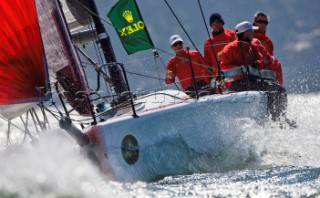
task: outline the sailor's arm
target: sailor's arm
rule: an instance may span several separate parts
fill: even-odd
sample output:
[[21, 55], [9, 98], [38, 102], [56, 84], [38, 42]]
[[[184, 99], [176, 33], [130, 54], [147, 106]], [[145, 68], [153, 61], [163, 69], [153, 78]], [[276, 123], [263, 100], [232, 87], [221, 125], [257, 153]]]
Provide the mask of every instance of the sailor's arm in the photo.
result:
[[166, 70], [166, 78], [165, 80], [166, 84], [171, 84], [175, 82], [175, 78], [176, 74], [174, 62], [172, 59], [170, 59], [167, 65]]

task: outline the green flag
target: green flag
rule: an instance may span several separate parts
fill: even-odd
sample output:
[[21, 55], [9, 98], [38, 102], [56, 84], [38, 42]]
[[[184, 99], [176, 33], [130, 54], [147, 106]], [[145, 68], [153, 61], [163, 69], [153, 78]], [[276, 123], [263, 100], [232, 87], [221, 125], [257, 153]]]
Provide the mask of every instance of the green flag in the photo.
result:
[[143, 21], [137, 5], [135, 0], [119, 0], [111, 9], [107, 15], [113, 24], [127, 53], [132, 54], [138, 51], [149, 49], [154, 47], [146, 27]]

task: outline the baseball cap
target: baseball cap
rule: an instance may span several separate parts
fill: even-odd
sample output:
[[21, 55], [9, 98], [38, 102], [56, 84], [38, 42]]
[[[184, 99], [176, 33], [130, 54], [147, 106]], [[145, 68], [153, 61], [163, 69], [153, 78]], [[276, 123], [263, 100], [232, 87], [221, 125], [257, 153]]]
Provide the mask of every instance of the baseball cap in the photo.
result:
[[259, 28], [260, 27], [254, 26], [248, 21], [244, 21], [240, 23], [235, 26], [236, 33], [239, 34], [245, 32], [249, 30], [255, 30]]
[[176, 42], [179, 41], [183, 42], [183, 40], [180, 35], [172, 35], [169, 40], [170, 45], [172, 45]]

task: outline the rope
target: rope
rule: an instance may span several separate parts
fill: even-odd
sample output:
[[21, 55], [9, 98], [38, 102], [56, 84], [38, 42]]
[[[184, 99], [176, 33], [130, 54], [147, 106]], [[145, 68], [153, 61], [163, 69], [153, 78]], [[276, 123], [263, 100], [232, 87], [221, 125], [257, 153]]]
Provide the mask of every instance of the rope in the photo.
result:
[[222, 71], [221, 70], [220, 65], [218, 61], [216, 53], [214, 49], [214, 44], [213, 44], [211, 39], [210, 36], [211, 36], [207, 25], [205, 21], [205, 19], [202, 7], [200, 1], [198, 0], [198, 3], [200, 10], [203, 21], [208, 35], [211, 46], [215, 57], [215, 59], [218, 65], [218, 70]]
[[40, 124], [39, 120], [37, 124], [34, 114], [35, 114], [34, 108], [31, 108], [29, 111], [33, 121], [35, 127], [37, 132], [37, 134], [39, 134], [38, 123], [40, 127], [41, 129], [41, 122]]
[[94, 16], [100, 19], [109, 25], [113, 27], [113, 25], [109, 22], [95, 13], [91, 11], [91, 9], [85, 6], [77, 0], [72, 0], [81, 6], [83, 8], [89, 13]]
[[164, 0], [166, 4], [170, 10], [172, 14], [173, 14], [180, 26], [183, 30], [184, 32], [187, 36], [195, 49], [199, 52], [199, 51], [191, 38], [184, 27], [181, 22], [177, 16], [174, 12], [170, 5], [168, 4], [167, 0]]
[[[165, 70], [166, 68], [166, 67], [162, 58], [159, 56], [161, 62], [164, 68]], [[176, 83], [175, 81], [174, 84], [177, 90], [181, 90], [180, 89]]]
[[[200, 0], [198, 0], [198, 4], [200, 9], [201, 14], [206, 30], [209, 38], [209, 42], [210, 42], [213, 53], [218, 67], [218, 76], [220, 76], [219, 74], [221, 73], [221, 69], [220, 64], [217, 58], [216, 51], [215, 53], [214, 45], [211, 39], [211, 37], [207, 24], [205, 20], [204, 13], [201, 5]], [[217, 78], [215, 78], [214, 87], [216, 87], [217, 82]], [[220, 94], [221, 92], [222, 94], [222, 91], [220, 86], [218, 86]]]
[[13, 145], [11, 143], [10, 137], [11, 129], [11, 120], [8, 120], [8, 124], [7, 137], [7, 146], [9, 145]]

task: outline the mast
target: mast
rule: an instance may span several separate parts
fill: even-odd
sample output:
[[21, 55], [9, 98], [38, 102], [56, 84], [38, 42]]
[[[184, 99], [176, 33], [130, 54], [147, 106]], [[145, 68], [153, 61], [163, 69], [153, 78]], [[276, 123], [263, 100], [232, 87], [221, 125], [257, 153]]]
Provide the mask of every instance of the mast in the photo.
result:
[[[93, 14], [91, 14], [91, 15], [93, 19], [98, 37], [101, 49], [102, 49], [103, 53], [106, 63], [117, 63], [116, 57], [113, 50], [110, 39], [109, 35], [108, 35], [104, 26], [99, 17], [98, 18], [99, 14], [94, 0], [88, 0], [89, 8]], [[126, 85], [122, 74], [121, 71], [117, 65], [110, 65], [107, 67], [110, 75], [111, 81], [111, 83], [116, 93], [119, 94], [128, 90]]]

